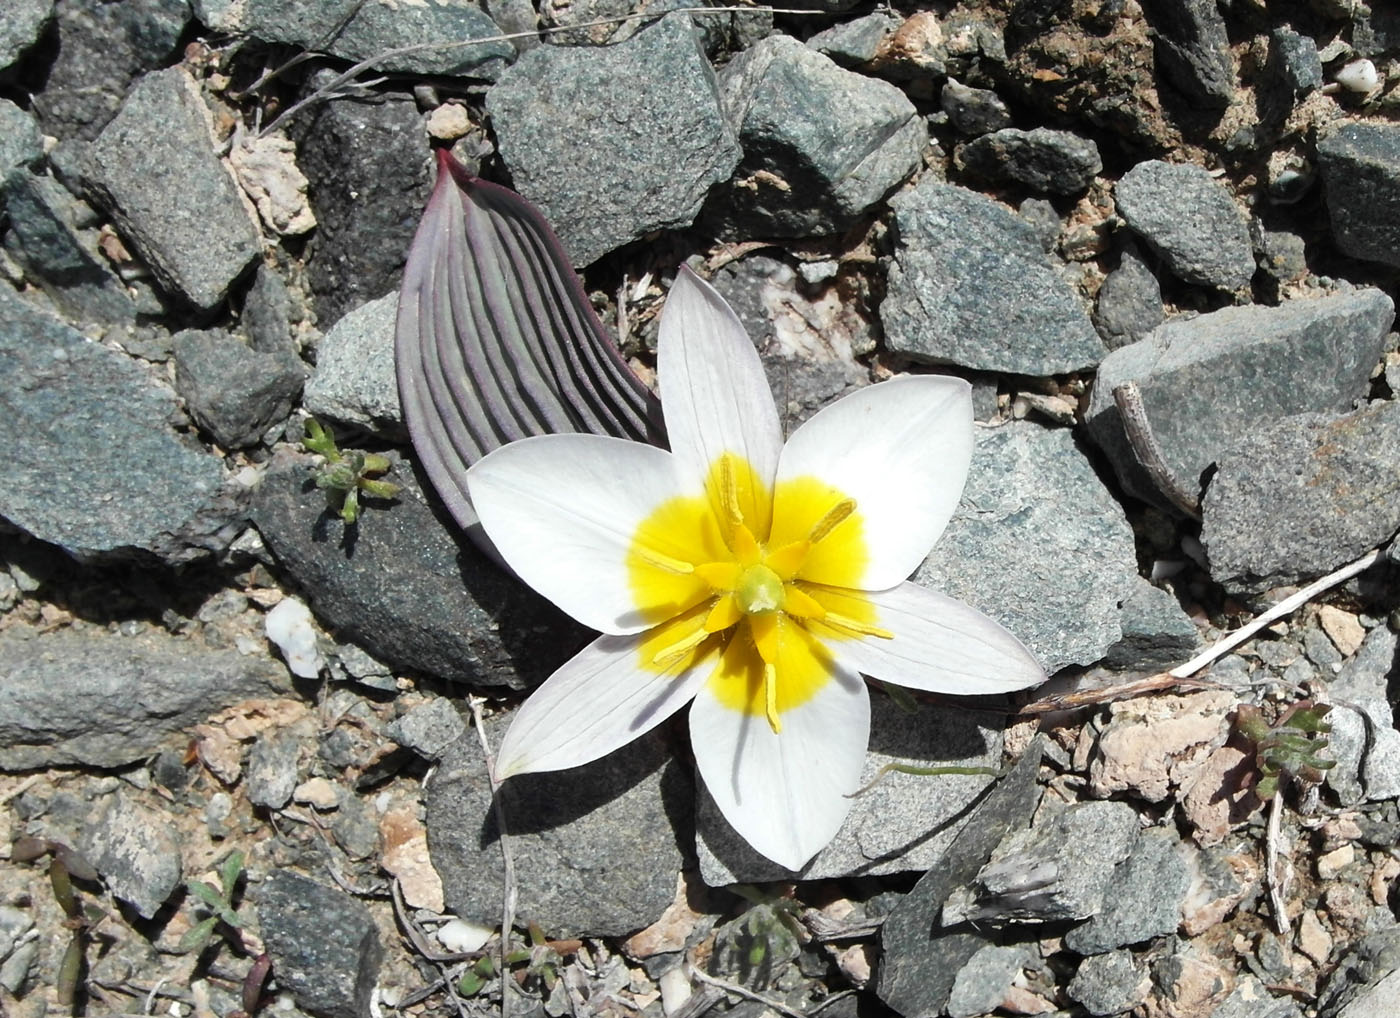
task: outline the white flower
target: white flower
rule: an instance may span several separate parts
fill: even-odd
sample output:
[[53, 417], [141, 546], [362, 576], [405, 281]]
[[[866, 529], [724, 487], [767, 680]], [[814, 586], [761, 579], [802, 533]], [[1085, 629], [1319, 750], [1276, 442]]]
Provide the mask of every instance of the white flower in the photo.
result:
[[836, 835], [859, 781], [869, 734], [869, 699], [861, 673], [916, 689], [959, 694], [998, 693], [1042, 682], [1044, 673], [1027, 649], [997, 623], [958, 601], [905, 582], [941, 534], [959, 501], [973, 448], [970, 386], [942, 376], [905, 377], [866, 388], [821, 411], [796, 430], [786, 445], [759, 358], [737, 317], [710, 286], [685, 269], [673, 285], [661, 318], [658, 357], [660, 393], [671, 451], [619, 439], [577, 434], [535, 437], [512, 443], [482, 458], [467, 474], [470, 496], [488, 535], [517, 575], [573, 617], [604, 634], [558, 670], [522, 706], [500, 748], [496, 776], [561, 769], [589, 762], [635, 739], [693, 700], [689, 721], [697, 768], [727, 820], [758, 852], [795, 871]]

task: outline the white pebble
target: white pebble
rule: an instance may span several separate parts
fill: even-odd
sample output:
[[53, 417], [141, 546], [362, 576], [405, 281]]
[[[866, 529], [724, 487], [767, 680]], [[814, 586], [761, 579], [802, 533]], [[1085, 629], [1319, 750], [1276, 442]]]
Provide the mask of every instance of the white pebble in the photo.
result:
[[1350, 91], [1365, 94], [1377, 89], [1382, 81], [1373, 61], [1363, 58], [1349, 63], [1336, 73], [1335, 79], [1342, 87]]
[[494, 933], [494, 927], [489, 927], [458, 918], [454, 918], [437, 929], [434, 935], [447, 951], [457, 953], [466, 953], [480, 950], [490, 939]]
[[311, 613], [308, 607], [297, 598], [287, 597], [272, 609], [265, 618], [265, 632], [268, 639], [279, 648], [288, 667], [294, 675], [303, 678], [315, 678], [325, 663], [319, 651]]

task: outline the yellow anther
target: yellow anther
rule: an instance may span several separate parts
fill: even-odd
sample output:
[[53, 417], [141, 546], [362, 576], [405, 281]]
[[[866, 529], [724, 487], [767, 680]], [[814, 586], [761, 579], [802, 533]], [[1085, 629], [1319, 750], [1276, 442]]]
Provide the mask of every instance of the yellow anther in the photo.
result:
[[680, 575], [689, 575], [695, 571], [695, 565], [640, 545], [633, 548], [633, 553], [643, 561], [664, 571]]
[[764, 662], [765, 712], [770, 727], [774, 734], [780, 733], [782, 728], [781, 722], [778, 715], [776, 698], [777, 690], [777, 672], [775, 664]]
[[735, 526], [743, 526], [744, 520], [739, 498], [737, 479], [734, 473], [730, 455], [726, 453], [721, 456], [718, 463], [720, 488], [719, 495], [721, 506], [729, 523]]
[[814, 544], [820, 541], [830, 534], [832, 530], [853, 514], [857, 506], [853, 499], [847, 498], [837, 503], [817, 522], [810, 532], [807, 539], [810, 543]]
[[858, 635], [875, 637], [883, 639], [894, 639], [894, 634], [888, 630], [852, 619], [846, 616], [827, 611], [822, 618], [822, 622], [832, 627]]
[[710, 635], [704, 628], [700, 628], [656, 653], [652, 660], [652, 664], [667, 666], [683, 658], [692, 651]]

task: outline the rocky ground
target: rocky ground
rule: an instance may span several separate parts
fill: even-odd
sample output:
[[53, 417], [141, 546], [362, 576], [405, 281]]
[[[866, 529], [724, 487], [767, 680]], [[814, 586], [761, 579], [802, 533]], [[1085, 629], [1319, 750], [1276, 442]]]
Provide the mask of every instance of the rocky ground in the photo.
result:
[[[798, 11], [728, 10], [626, 19], [628, 2], [211, 0], [8, 0], [0, 9], [0, 449], [0, 1014], [493, 1014], [503, 993], [494, 966], [508, 849], [518, 901], [506, 1001], [509, 1014], [662, 1016], [1090, 1014], [1172, 1018], [1358, 1018], [1400, 1013], [1400, 735], [1394, 724], [1400, 561], [1385, 547], [1400, 527], [1400, 354], [1392, 327], [1400, 257], [1400, 14], [1380, 0], [980, 0], [872, 10], [843, 0], [797, 0]], [[869, 777], [888, 763], [984, 765], [1003, 776], [890, 774], [861, 796], [836, 841], [796, 877], [747, 851], [696, 784], [681, 725], [573, 772], [512, 780], [494, 814], [484, 760], [521, 696], [589, 636], [501, 573], [463, 538], [413, 463], [392, 374], [393, 318], [404, 256], [430, 189], [434, 145], [529, 197], [551, 218], [608, 328], [645, 378], [667, 281], [687, 258], [723, 291], [755, 335], [789, 425], [850, 389], [904, 370], [953, 372], [973, 381], [979, 426], [972, 474], [957, 518], [915, 579], [981, 607], [1023, 638], [1055, 678], [1014, 702], [875, 701]], [[310, 414], [334, 427], [342, 449], [385, 453], [398, 491], [344, 524], [315, 485], [326, 464], [302, 445]], [[1187, 678], [1164, 674], [1300, 588], [1379, 549], [1362, 567]]]

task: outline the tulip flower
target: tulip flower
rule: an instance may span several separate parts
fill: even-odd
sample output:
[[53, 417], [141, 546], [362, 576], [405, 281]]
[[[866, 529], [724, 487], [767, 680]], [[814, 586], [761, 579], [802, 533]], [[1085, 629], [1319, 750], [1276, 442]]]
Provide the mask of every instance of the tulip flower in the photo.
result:
[[662, 310], [657, 361], [660, 398], [671, 450], [597, 435], [563, 434], [526, 438], [489, 453], [468, 471], [467, 487], [486, 534], [519, 577], [574, 618], [604, 634], [556, 671], [521, 707], [499, 750], [495, 776], [564, 769], [592, 761], [634, 740], [686, 705], [696, 768], [726, 819], [759, 853], [797, 871], [837, 834], [862, 773], [871, 720], [865, 675], [918, 690], [957, 694], [999, 693], [1040, 683], [1045, 674], [1029, 651], [999, 624], [961, 602], [906, 581], [941, 535], [959, 502], [973, 447], [970, 386], [956, 377], [912, 375], [869, 386], [819, 411], [785, 442], [759, 357], [736, 315], [709, 285], [682, 268]]

